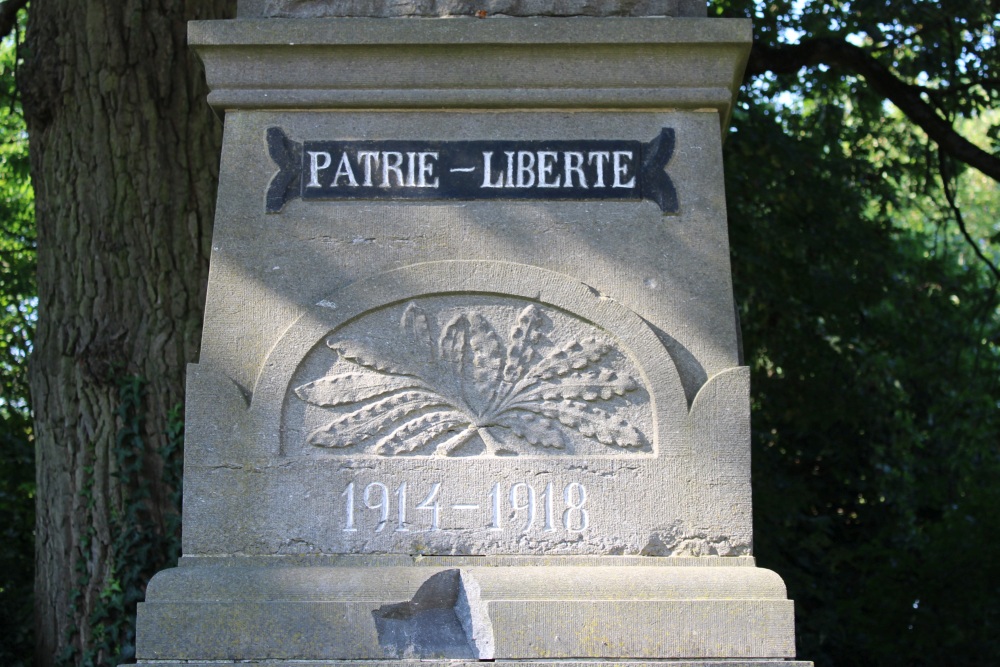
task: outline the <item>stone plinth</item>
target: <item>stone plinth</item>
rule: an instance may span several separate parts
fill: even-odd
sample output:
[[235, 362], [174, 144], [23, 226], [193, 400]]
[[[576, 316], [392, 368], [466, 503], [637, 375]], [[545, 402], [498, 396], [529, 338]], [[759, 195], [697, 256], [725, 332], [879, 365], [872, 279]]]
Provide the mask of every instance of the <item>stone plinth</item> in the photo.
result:
[[299, 656], [312, 660], [449, 659], [507, 660], [564, 659], [586, 656], [614, 659], [657, 659], [663, 656], [734, 657], [794, 657], [792, 605], [777, 574], [753, 566], [752, 558], [520, 557], [427, 557], [418, 560], [367, 556], [354, 558], [227, 559], [211, 564], [196, 562], [162, 573], [150, 588], [142, 619], [143, 653], [147, 658], [235, 660], [248, 657], [276, 660]]

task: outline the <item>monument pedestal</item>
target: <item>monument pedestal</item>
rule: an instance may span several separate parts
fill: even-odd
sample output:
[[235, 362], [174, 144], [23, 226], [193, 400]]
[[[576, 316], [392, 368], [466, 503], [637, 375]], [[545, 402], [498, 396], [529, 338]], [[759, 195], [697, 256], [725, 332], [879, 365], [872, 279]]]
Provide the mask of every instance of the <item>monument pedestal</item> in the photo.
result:
[[140, 664], [189, 667], [236, 663], [278, 666], [515, 662], [519, 665], [795, 665], [793, 609], [779, 576], [753, 565], [749, 473], [749, 370], [741, 366], [729, 268], [721, 142], [751, 43], [749, 21], [681, 17], [700, 3], [666, 2], [660, 18], [308, 19], [262, 17], [271, 7], [275, 16], [320, 15], [337, 3], [249, 2], [260, 17], [190, 24], [190, 40], [205, 63], [212, 103], [227, 114], [201, 360], [188, 371], [183, 558], [179, 567], [156, 574], [139, 609], [137, 651]]
[[172, 659], [237, 660], [251, 655], [260, 660], [292, 659], [314, 661], [407, 659], [569, 661], [584, 656], [609, 660], [656, 661], [663, 656], [753, 660], [794, 657], [793, 611], [779, 576], [754, 566], [752, 558], [539, 557], [439, 557], [409, 558], [369, 556], [185, 559], [180, 567], [161, 573], [151, 582], [141, 618], [139, 652], [148, 660]]
[[[812, 667], [812, 662], [776, 660], [700, 660], [668, 659], [651, 661], [586, 659], [588, 660], [547, 660], [543, 661], [525, 660], [510, 661], [496, 660], [497, 665], [508, 665], [520, 667], [670, 667]], [[268, 667], [473, 667], [482, 664], [476, 661], [446, 660], [421, 660], [339, 661], [261, 660], [231, 662], [171, 661], [139, 662], [160, 667], [218, 667], [232, 664]]]
[[[518, 660], [514, 661], [496, 660], [497, 665], [507, 665], [522, 667], [662, 667], [811, 667], [814, 663], [792, 660], [701, 660], [667, 659], [651, 661], [585, 659], [587, 660]], [[242, 660], [237, 662], [169, 661], [141, 661], [137, 664], [149, 664], [158, 667], [217, 667], [231, 664], [268, 667], [473, 667], [482, 664], [476, 661], [446, 660], [431, 660], [331, 661], [271, 660], [249, 661]]]
[[[652, 660], [616, 660], [586, 659], [584, 660], [495, 660], [496, 665], [508, 665], [522, 667], [711, 667], [811, 667], [814, 663], [792, 660], [696, 660], [674, 659]], [[475, 667], [482, 664], [477, 661], [447, 660], [378, 660], [336, 661], [268, 660], [250, 661], [243, 660], [227, 662], [213, 661], [209, 662], [199, 661], [140, 661], [139, 664], [149, 664], [158, 667], [216, 667], [230, 665], [242, 665], [268, 667]]]

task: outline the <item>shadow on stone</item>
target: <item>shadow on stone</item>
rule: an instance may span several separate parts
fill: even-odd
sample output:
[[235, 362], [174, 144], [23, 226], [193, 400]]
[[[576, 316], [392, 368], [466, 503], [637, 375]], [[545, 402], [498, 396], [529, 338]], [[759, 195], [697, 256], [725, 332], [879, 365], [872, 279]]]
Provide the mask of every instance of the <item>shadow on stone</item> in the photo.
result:
[[417, 591], [411, 601], [384, 605], [372, 612], [380, 646], [386, 651], [386, 657], [399, 658], [424, 658], [477, 659], [477, 654], [456, 611], [462, 584], [459, 569], [449, 569], [431, 576]]

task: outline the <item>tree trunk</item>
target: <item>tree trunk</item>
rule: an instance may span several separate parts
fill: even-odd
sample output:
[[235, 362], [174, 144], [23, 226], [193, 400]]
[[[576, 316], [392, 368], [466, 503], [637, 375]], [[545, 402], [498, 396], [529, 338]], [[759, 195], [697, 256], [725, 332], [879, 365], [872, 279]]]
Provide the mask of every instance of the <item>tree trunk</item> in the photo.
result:
[[[162, 479], [169, 409], [182, 402], [185, 366], [198, 355], [222, 125], [206, 105], [203, 73], [186, 44], [186, 21], [233, 16], [235, 0], [37, 0], [30, 6], [25, 65], [19, 76], [29, 133], [37, 212], [39, 317], [30, 371], [37, 455], [37, 663], [45, 667], [64, 659], [78, 665], [87, 655], [100, 665], [129, 655], [130, 629], [123, 619], [140, 595], [150, 568], [164, 565], [166, 553], [143, 553], [162, 549], [175, 525], [170, 519], [176, 489]], [[98, 619], [107, 627], [103, 633], [92, 629]], [[177, 464], [177, 451], [165, 463]]]

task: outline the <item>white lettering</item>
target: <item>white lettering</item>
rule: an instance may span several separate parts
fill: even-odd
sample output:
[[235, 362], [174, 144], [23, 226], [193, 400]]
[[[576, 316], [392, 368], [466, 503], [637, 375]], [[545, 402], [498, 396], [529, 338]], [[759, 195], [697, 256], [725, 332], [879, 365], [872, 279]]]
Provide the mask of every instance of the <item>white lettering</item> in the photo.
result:
[[610, 159], [610, 153], [606, 151], [596, 151], [588, 153], [588, 164], [595, 164], [595, 157], [596, 159], [596, 167], [597, 171], [596, 180], [594, 187], [602, 188], [605, 187], [604, 178], [604, 166]]
[[[596, 188], [634, 189], [638, 182], [638, 156], [634, 150], [594, 151], [517, 150], [504, 152], [506, 165], [495, 151], [482, 151], [483, 189], [579, 188], [584, 190]], [[396, 188], [441, 188], [441, 180], [437, 172], [440, 158], [439, 151], [349, 151], [340, 152], [339, 157], [327, 151], [306, 151], [308, 158], [307, 188], [377, 187], [385, 189]], [[450, 172], [475, 172], [477, 166], [449, 167]], [[331, 170], [335, 171], [332, 177], [323, 177]]]
[[625, 157], [630, 161], [634, 160], [632, 151], [615, 151], [613, 154], [613, 164], [614, 180], [612, 188], [633, 188], [635, 185], [635, 179], [634, 175], [627, 183], [622, 183], [622, 178], [626, 176], [631, 165], [623, 162]]
[[358, 153], [359, 162], [363, 163], [364, 169], [364, 180], [363, 185], [370, 188], [373, 184], [372, 175], [373, 170], [378, 168], [380, 161], [378, 152], [370, 151], [362, 151]]
[[558, 156], [557, 152], [545, 151], [539, 151], [538, 156], [539, 169], [538, 170], [538, 186], [544, 188], [559, 187], [561, 183], [561, 177], [557, 176], [554, 182], [547, 180], [547, 177], [553, 174], [555, 162]]
[[415, 187], [416, 185], [415, 179], [416, 165], [416, 152], [407, 152], [407, 162], [406, 185], [408, 187]]
[[355, 187], [359, 186], [356, 179], [348, 158], [348, 155], [345, 151], [342, 156], [336, 172], [331, 184], [332, 187], [337, 187], [339, 184], [339, 178], [346, 177], [350, 186]]
[[[355, 515], [361, 510], [361, 530], [380, 533], [389, 525], [393, 500], [395, 504], [395, 532], [408, 532], [412, 530], [441, 531], [443, 513], [450, 510], [464, 513], [458, 516], [451, 514], [451, 519], [458, 522], [457, 529], [473, 528], [483, 525], [482, 521], [488, 517], [490, 521], [486, 527], [491, 530], [514, 530], [523, 534], [558, 531], [581, 532], [589, 528], [588, 496], [587, 489], [580, 482], [571, 482], [562, 487], [561, 492], [550, 480], [539, 495], [530, 482], [495, 483], [486, 495], [488, 502], [485, 507], [480, 503], [459, 502], [443, 505], [440, 498], [444, 495], [441, 482], [432, 483], [426, 494], [414, 509], [421, 512], [414, 517], [409, 514], [410, 488], [407, 482], [400, 483], [393, 494], [384, 482], [372, 481], [364, 485], [359, 504], [355, 498], [356, 482], [350, 481], [341, 496], [344, 500], [345, 523], [342, 531], [348, 533], [358, 532], [359, 528]], [[365, 513], [363, 509], [372, 510], [372, 514]], [[501, 523], [510, 523], [505, 528]]]
[[415, 507], [416, 509], [425, 510], [430, 510], [432, 514], [431, 524], [429, 530], [434, 531], [439, 530], [440, 512], [440, 505], [436, 498], [441, 487], [441, 483], [434, 483], [430, 491], [423, 501]]
[[535, 185], [535, 176], [534, 169], [536, 160], [533, 152], [527, 151], [518, 151], [517, 156], [517, 180], [516, 187], [521, 188], [529, 188]]
[[[389, 508], [388, 489], [385, 484], [378, 482], [373, 482], [366, 486], [363, 493], [363, 502], [366, 508], [376, 510], [380, 510], [380, 520], [374, 532], [381, 532], [384, 528], [388, 520]], [[372, 501], [371, 494], [372, 489], [376, 491], [378, 502]]]
[[[566, 530], [573, 532], [581, 532], [587, 528], [589, 523], [589, 518], [587, 510], [582, 508], [587, 499], [586, 488], [578, 482], [574, 482], [567, 485], [564, 490], [564, 501], [567, 507], [563, 514], [563, 525]], [[573, 515], [575, 511], [577, 514], [577, 527], [573, 527]], [[575, 502], [573, 496], [576, 495]]]
[[397, 497], [397, 516], [398, 520], [397, 525], [396, 532], [408, 532], [406, 517], [407, 507], [407, 482], [402, 482], [397, 489], [396, 495]]
[[543, 494], [544, 516], [544, 528], [545, 532], [554, 532], [555, 530], [553, 523], [553, 483], [549, 481]]
[[507, 158], [506, 179], [505, 187], [514, 187], [514, 157], [515, 153], [511, 151], [504, 151]]
[[345, 526], [342, 530], [345, 532], [357, 532], [355, 525], [354, 482], [350, 482], [347, 486], [345, 490], [341, 495], [345, 498], [345, 505], [346, 519]]
[[582, 167], [584, 160], [584, 156], [582, 152], [564, 152], [564, 178], [563, 187], [573, 187], [573, 174], [576, 174], [581, 188], [587, 189], [588, 187], [585, 175]]
[[[315, 152], [309, 150], [310, 162], [310, 180], [306, 187], [321, 187], [318, 177], [320, 171], [329, 168], [332, 162], [332, 157], [330, 153], [323, 151]], [[321, 165], [320, 163], [320, 156], [324, 157]]]
[[402, 186], [404, 183], [404, 178], [401, 167], [403, 162], [403, 156], [402, 152], [386, 151], [381, 154], [382, 162], [382, 181], [379, 187], [386, 188], [392, 187], [390, 174], [395, 173], [398, 185]]
[[433, 174], [435, 164], [428, 160], [436, 160], [439, 156], [439, 152], [420, 152], [418, 155], [418, 187], [424, 187], [439, 188], [439, 178]]
[[[528, 532], [534, 523], [536, 507], [535, 492], [533, 487], [523, 481], [510, 486], [509, 499], [511, 509], [516, 513], [526, 509], [526, 516], [524, 525], [522, 532]], [[519, 492], [522, 488], [525, 493], [525, 503], [518, 502]]]
[[501, 530], [500, 520], [501, 514], [501, 487], [500, 483], [496, 483], [493, 487], [489, 495], [491, 502], [491, 516], [492, 520], [489, 529], [492, 530]]
[[[491, 182], [492, 177], [491, 168], [492, 157], [493, 153], [490, 151], [483, 151], [483, 168], [484, 176], [483, 183], [481, 187], [486, 188], [501, 188], [504, 186], [503, 179], [503, 173], [499, 174], [497, 179], [495, 182]], [[510, 159], [508, 157], [508, 164], [510, 163]]]

